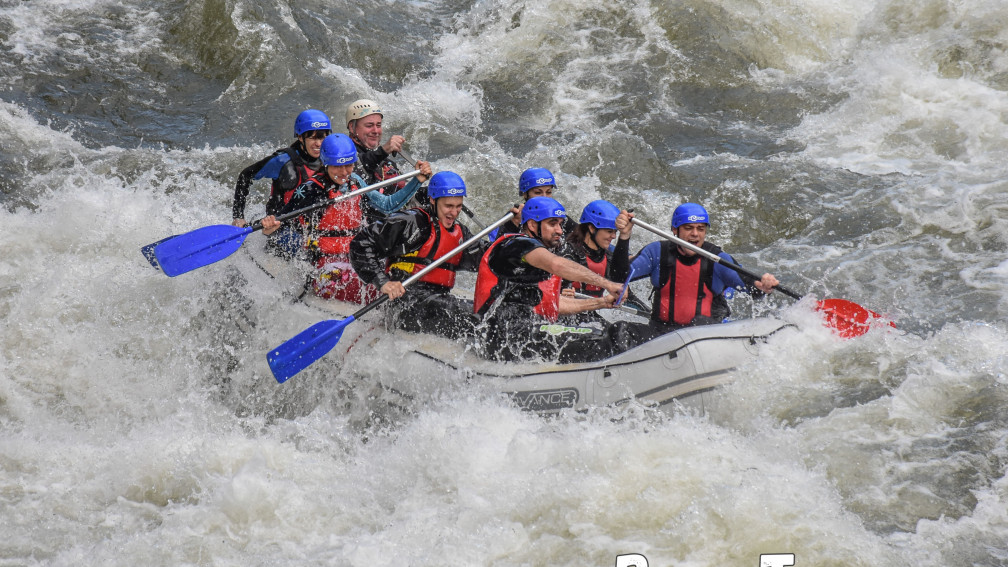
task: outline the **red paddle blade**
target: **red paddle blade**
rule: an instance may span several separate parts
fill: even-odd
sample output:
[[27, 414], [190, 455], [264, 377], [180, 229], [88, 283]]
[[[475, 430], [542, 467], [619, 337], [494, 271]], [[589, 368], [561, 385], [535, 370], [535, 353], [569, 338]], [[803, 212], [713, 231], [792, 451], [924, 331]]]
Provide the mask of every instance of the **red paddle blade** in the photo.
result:
[[818, 302], [816, 307], [823, 315], [827, 326], [833, 328], [842, 338], [852, 338], [860, 336], [868, 332], [873, 327], [887, 324], [895, 329], [895, 324], [876, 312], [867, 309], [853, 302], [843, 299], [829, 298]]

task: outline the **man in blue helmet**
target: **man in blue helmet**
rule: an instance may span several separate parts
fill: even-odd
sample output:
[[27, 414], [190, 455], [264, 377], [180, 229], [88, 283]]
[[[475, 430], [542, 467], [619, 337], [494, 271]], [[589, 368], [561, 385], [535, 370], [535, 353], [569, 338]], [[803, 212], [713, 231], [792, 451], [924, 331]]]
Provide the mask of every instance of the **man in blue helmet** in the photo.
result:
[[401, 282], [472, 237], [470, 230], [458, 221], [466, 191], [465, 183], [459, 175], [449, 170], [432, 175], [427, 191], [431, 201], [429, 205], [393, 214], [366, 227], [350, 243], [351, 263], [362, 280], [374, 286], [391, 299], [401, 299], [388, 305], [387, 311], [391, 326], [413, 332], [432, 332], [455, 339], [470, 338], [479, 320], [473, 312], [472, 302], [451, 294], [457, 270], [475, 270], [488, 242], [477, 243], [450, 258], [406, 289]]
[[[366, 199], [374, 208], [388, 214], [400, 209], [431, 174], [429, 162], [417, 162], [417, 168], [421, 171], [402, 192], [390, 196], [373, 191], [311, 212], [293, 222], [300, 227], [299, 247], [303, 247], [317, 272], [312, 282], [313, 291], [320, 297], [364, 304], [376, 297], [376, 291], [361, 284], [349, 261], [350, 242], [365, 223], [362, 201]], [[346, 134], [332, 134], [323, 141], [320, 148], [320, 155], [324, 168], [295, 190], [291, 198], [277, 213], [284, 214], [347, 194], [363, 187], [364, 183], [353, 171], [357, 156], [355, 145]], [[272, 216], [268, 216], [263, 220], [264, 234], [270, 235], [282, 225]], [[289, 253], [297, 252], [288, 248]]]
[[[502, 235], [485, 252], [480, 262], [474, 298], [474, 311], [483, 318], [486, 337], [486, 356], [500, 360], [520, 360], [537, 357], [565, 362], [595, 360], [610, 356], [617, 351], [606, 329], [578, 326], [561, 318], [568, 315], [612, 306], [623, 289], [622, 284], [608, 280], [588, 268], [551, 252], [561, 244], [566, 211], [560, 203], [549, 197], [534, 197], [527, 201], [522, 210], [522, 232]], [[563, 279], [599, 287], [610, 294], [598, 298], [578, 299], [562, 295], [559, 288]]]
[[[556, 184], [554, 175], [546, 168], [533, 167], [527, 169], [520, 175], [518, 187], [519, 194], [524, 202], [536, 197], [552, 197]], [[518, 221], [521, 217], [521, 206], [512, 210], [516, 215], [515, 220], [504, 224], [498, 230], [491, 234], [491, 239], [495, 239], [498, 235], [521, 232], [521, 227]], [[566, 235], [572, 232], [577, 225], [572, 219], [564, 217], [562, 227]]]
[[[752, 293], [770, 293], [779, 282], [772, 274], [766, 273], [758, 280], [748, 280], [729, 268], [669, 241], [656, 241], [645, 246], [632, 260], [629, 267], [638, 278], [649, 277], [654, 290], [650, 323], [653, 330], [659, 334], [686, 326], [719, 323], [729, 316], [730, 310], [725, 296], [736, 290]], [[710, 220], [706, 208], [694, 203], [684, 203], [674, 210], [671, 224], [673, 234], [682, 240], [715, 254], [735, 264], [731, 256], [705, 240]], [[617, 260], [614, 272], [616, 276], [629, 274], [628, 267]]]
[[331, 131], [330, 121], [326, 114], [317, 110], [309, 109], [303, 111], [296, 117], [294, 129], [296, 139], [289, 147], [278, 149], [270, 155], [246, 167], [239, 173], [235, 187], [233, 206], [233, 225], [241, 227], [247, 224], [244, 217], [247, 199], [252, 182], [257, 179], [268, 178], [272, 180], [270, 194], [266, 204], [266, 215], [275, 215], [290, 197], [293, 191], [321, 168], [320, 149], [323, 140]]

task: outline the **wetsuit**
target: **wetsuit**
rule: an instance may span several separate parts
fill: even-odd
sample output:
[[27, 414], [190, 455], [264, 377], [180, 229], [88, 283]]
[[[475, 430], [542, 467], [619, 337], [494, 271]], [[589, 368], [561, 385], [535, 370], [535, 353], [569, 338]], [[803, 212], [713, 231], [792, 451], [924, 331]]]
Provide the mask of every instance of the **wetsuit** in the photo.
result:
[[[691, 325], [720, 323], [731, 314], [725, 296], [736, 290], [761, 296], [761, 292], [752, 285], [754, 280], [741, 277], [736, 271], [699, 255], [687, 256], [680, 251], [679, 247], [668, 241], [658, 241], [646, 245], [630, 264], [636, 279], [648, 276], [654, 289], [652, 304], [651, 326], [656, 332], [660, 333]], [[715, 245], [705, 242], [702, 248], [733, 263], [733, 258]], [[616, 265], [616, 272], [627, 273], [624, 266]]]
[[522, 360], [538, 358], [563, 362], [584, 362], [598, 360], [611, 356], [621, 349], [615, 342], [612, 327], [603, 323], [581, 323], [566, 317], [558, 317], [560, 285], [560, 278], [527, 263], [523, 258], [535, 249], [546, 247], [538, 239], [522, 234], [507, 234], [497, 238], [481, 259], [477, 280], [474, 308], [483, 318], [482, 328], [485, 332], [484, 356], [496, 360]]
[[[364, 285], [354, 271], [349, 261], [349, 243], [364, 224], [362, 203], [367, 202], [377, 210], [386, 214], [394, 212], [412, 197], [420, 182], [414, 178], [406, 189], [391, 196], [374, 191], [307, 213], [296, 221], [301, 227], [301, 244], [307, 252], [308, 260], [314, 265], [315, 273], [312, 283], [313, 291], [321, 297], [357, 303], [367, 303], [377, 297], [377, 290]], [[365, 183], [357, 175], [352, 174], [349, 183], [338, 187], [325, 172], [321, 171], [297, 188], [279, 213], [283, 214], [349, 193], [362, 187]]]
[[[378, 288], [390, 281], [403, 281], [471, 237], [470, 229], [456, 222], [451, 229], [446, 229], [429, 210], [417, 208], [390, 215], [366, 227], [350, 243], [350, 257], [352, 265], [362, 280]], [[473, 312], [472, 302], [451, 294], [457, 270], [475, 270], [486, 247], [485, 240], [483, 245], [477, 243], [446, 261], [410, 285], [402, 297], [387, 304], [387, 320], [391, 326], [413, 332], [431, 332], [454, 339], [471, 338], [479, 319]], [[388, 268], [382, 269], [386, 259], [390, 260]]]
[[323, 167], [320, 159], [311, 157], [305, 152], [300, 141], [296, 141], [288, 147], [279, 149], [267, 157], [248, 166], [239, 173], [235, 187], [233, 206], [233, 219], [244, 218], [247, 199], [252, 182], [257, 179], [266, 178], [273, 179], [270, 194], [266, 204], [266, 215], [275, 215], [290, 198], [292, 191]]

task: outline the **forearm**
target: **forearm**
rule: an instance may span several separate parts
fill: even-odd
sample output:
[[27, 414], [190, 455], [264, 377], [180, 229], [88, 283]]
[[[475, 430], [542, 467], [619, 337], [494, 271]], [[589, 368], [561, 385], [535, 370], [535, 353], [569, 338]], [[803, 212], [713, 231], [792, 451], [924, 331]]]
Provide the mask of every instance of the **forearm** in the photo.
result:
[[601, 298], [597, 298], [585, 299], [569, 297], [562, 294], [559, 298], [559, 316], [568, 315], [611, 307], [610, 303]]
[[372, 205], [380, 211], [386, 214], [390, 214], [402, 208], [416, 193], [422, 184], [420, 181], [414, 178], [410, 180], [404, 188], [391, 195], [386, 195], [376, 191], [371, 191], [367, 193], [367, 197]]

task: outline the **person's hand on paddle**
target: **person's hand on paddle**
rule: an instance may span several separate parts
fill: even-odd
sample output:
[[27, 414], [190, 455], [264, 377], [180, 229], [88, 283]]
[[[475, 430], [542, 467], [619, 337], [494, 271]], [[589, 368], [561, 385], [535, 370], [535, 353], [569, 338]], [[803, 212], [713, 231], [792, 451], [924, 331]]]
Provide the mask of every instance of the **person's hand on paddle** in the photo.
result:
[[274, 215], [269, 215], [262, 220], [263, 230], [263, 235], [269, 235], [273, 233], [277, 230], [282, 226], [282, 222], [278, 221]]
[[561, 289], [561, 294], [564, 296], [571, 297], [575, 297], [576, 293], [573, 287], [566, 287]]
[[633, 225], [631, 220], [634, 218], [634, 214], [632, 210], [622, 210], [616, 218], [615, 223], [616, 228], [619, 232], [619, 240], [627, 240], [630, 238]]
[[415, 177], [422, 183], [424, 182], [432, 176], [432, 170], [429, 162], [418, 160], [416, 163], [416, 169], [421, 172]]
[[402, 283], [398, 281], [389, 281], [381, 286], [380, 291], [388, 296], [391, 301], [404, 295], [406, 291]]
[[760, 280], [754, 281], [753, 285], [762, 292], [768, 294], [772, 292], [774, 287], [780, 284], [776, 277], [769, 273], [765, 273]]
[[382, 147], [389, 155], [400, 151], [405, 142], [405, 138], [400, 135], [392, 135], [390, 138]]
[[234, 220], [233, 218], [232, 226], [238, 227], [240, 228], [246, 226], [246, 222], [244, 218], [235, 218]]

